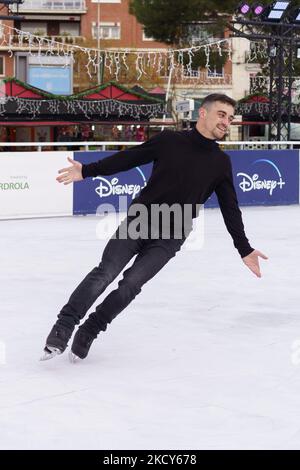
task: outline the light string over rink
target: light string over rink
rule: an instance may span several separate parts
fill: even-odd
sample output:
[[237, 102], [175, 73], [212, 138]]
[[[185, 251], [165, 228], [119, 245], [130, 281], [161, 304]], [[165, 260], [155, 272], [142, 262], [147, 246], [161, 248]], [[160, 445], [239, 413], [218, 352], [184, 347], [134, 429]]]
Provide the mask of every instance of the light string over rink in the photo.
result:
[[37, 35], [3, 24], [0, 27], [0, 47], [7, 47], [11, 58], [15, 51], [26, 50], [32, 56], [38, 57], [42, 66], [45, 57], [58, 56], [65, 59], [65, 66], [75, 61], [78, 54], [83, 54], [86, 58], [85, 69], [90, 78], [101, 68], [105, 68], [113, 79], [118, 80], [122, 71], [128, 71], [130, 67], [135, 68], [137, 80], [154, 72], [159, 76], [168, 75], [172, 69], [178, 78], [193, 78], [192, 61], [196, 52], [204, 51], [206, 58], [206, 68], [210, 71], [210, 55], [214, 50], [221, 56], [226, 54], [231, 61], [232, 51], [232, 38], [227, 38], [209, 42], [205, 44], [193, 45], [189, 47], [176, 49], [169, 48], [163, 49], [140, 50], [129, 48], [112, 49], [88, 48], [72, 43], [72, 38], [62, 38], [62, 41], [57, 41], [54, 37]]

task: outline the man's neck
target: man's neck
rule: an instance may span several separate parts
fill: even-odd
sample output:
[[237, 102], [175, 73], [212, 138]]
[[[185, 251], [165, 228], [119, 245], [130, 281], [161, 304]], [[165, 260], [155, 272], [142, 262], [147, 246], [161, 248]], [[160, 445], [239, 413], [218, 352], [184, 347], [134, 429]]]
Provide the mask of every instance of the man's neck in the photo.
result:
[[204, 137], [210, 140], [214, 140], [215, 142], [216, 138], [215, 140], [211, 135], [211, 133], [207, 133], [209, 132], [204, 128], [198, 123], [197, 122], [196, 127], [197, 131]]

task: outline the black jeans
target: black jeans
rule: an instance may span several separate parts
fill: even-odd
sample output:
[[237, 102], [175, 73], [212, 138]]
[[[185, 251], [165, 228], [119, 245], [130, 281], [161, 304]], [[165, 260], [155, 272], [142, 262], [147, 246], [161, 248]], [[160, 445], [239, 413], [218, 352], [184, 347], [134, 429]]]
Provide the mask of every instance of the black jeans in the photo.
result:
[[117, 230], [115, 235], [110, 239], [105, 248], [99, 266], [94, 268], [83, 280], [74, 291], [68, 302], [62, 309], [58, 317], [58, 324], [72, 328], [82, 320], [88, 310], [111, 282], [116, 278], [131, 259], [136, 256], [133, 265], [123, 272], [123, 277], [118, 284], [118, 288], [110, 293], [88, 318], [81, 327], [83, 329], [95, 336], [101, 331], [105, 331], [108, 325], [141, 291], [143, 285], [158, 273], [161, 269], [180, 249], [185, 239], [131, 239], [118, 239], [120, 228], [127, 224], [128, 219], [124, 220]]

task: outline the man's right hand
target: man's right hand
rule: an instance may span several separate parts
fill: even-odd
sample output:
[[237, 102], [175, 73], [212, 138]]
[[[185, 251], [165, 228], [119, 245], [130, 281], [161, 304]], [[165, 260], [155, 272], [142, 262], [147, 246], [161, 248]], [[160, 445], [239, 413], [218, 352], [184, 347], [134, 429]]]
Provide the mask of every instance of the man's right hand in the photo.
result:
[[259, 263], [259, 257], [267, 261], [268, 257], [259, 251], [257, 250], [253, 250], [250, 254], [243, 258], [242, 259], [244, 263], [257, 277], [261, 278], [261, 275]]
[[74, 160], [69, 157], [68, 156], [68, 160], [71, 164], [71, 166], [66, 168], [61, 169], [57, 172], [61, 175], [56, 178], [56, 179], [59, 183], [63, 183], [65, 185], [75, 182], [83, 180], [82, 173], [82, 164], [79, 162]]

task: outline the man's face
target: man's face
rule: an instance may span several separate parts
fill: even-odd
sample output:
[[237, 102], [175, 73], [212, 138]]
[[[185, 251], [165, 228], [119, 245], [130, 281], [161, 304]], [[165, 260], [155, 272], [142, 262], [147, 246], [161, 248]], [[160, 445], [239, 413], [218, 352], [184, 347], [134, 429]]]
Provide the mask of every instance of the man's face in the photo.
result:
[[207, 108], [200, 108], [199, 113], [199, 118], [200, 132], [206, 137], [212, 139], [219, 140], [223, 139], [229, 128], [234, 118], [234, 107], [229, 104], [223, 103], [217, 101], [213, 103]]

